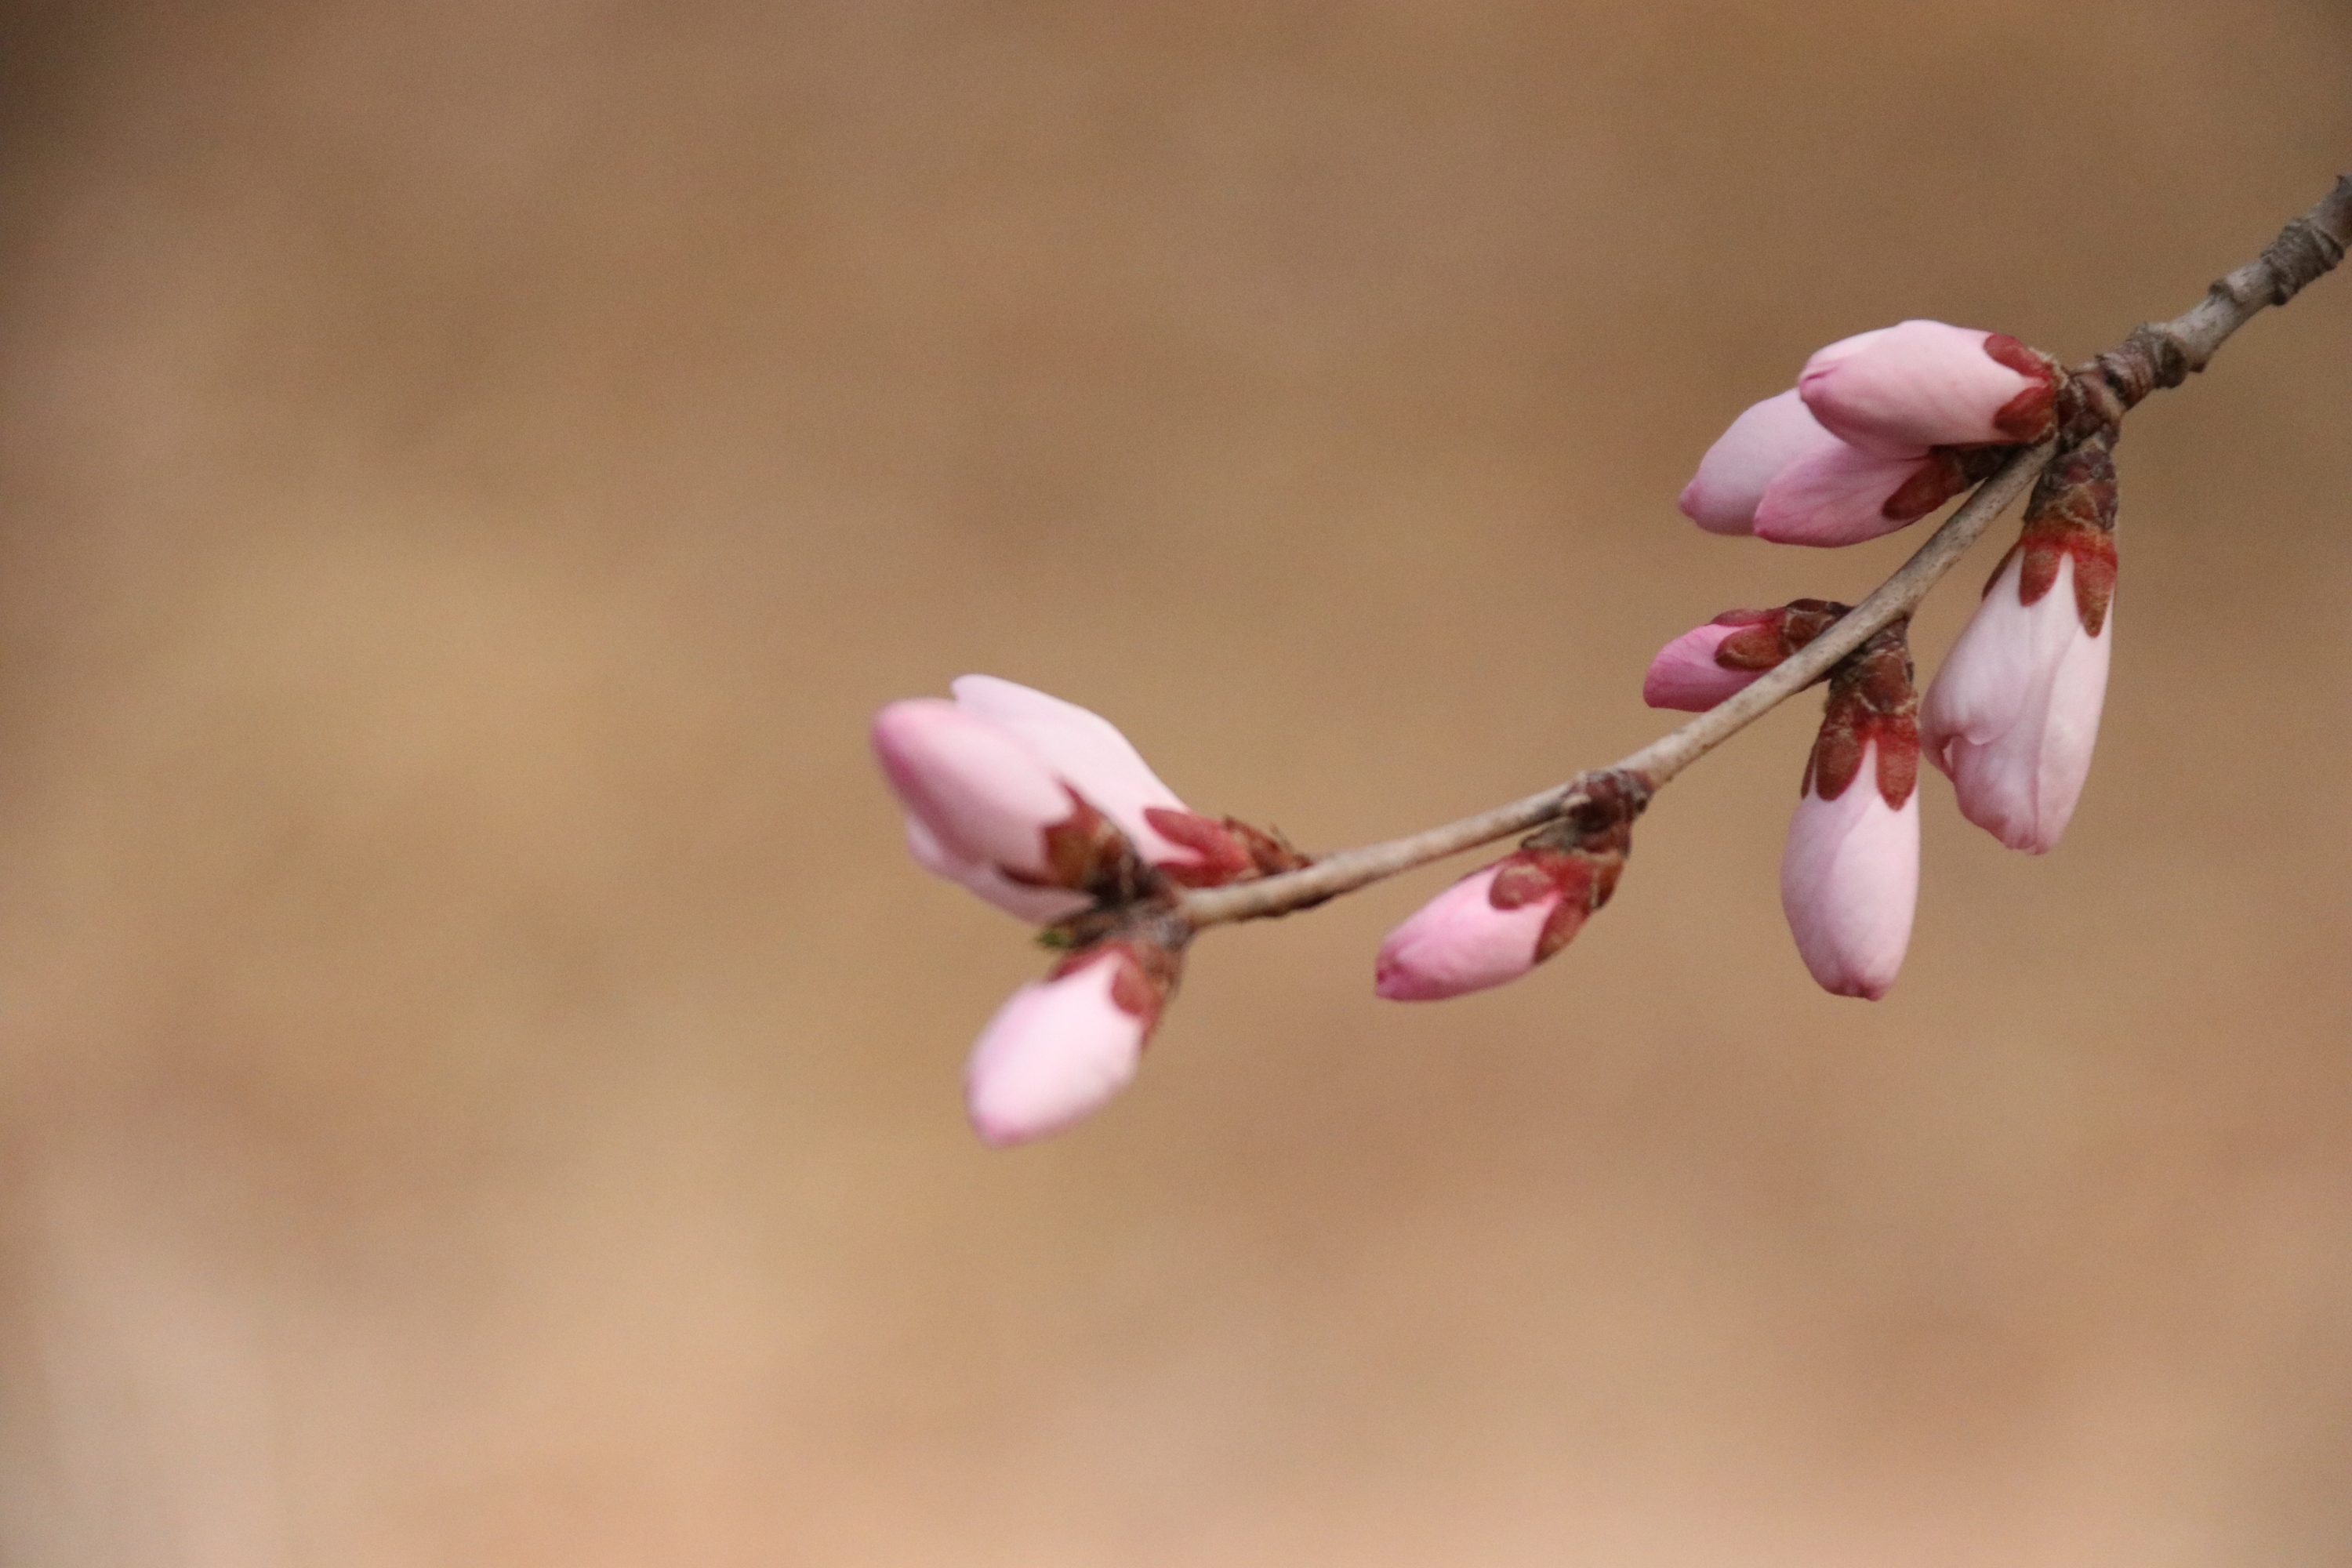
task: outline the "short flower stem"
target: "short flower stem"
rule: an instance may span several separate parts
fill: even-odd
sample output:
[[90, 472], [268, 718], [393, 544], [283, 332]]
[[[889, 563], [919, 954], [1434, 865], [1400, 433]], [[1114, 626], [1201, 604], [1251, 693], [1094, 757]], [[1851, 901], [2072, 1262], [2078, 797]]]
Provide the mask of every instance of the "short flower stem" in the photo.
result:
[[[2053, 441], [2017, 451], [1890, 578], [1813, 642], [1732, 697], [1605, 770], [1634, 774], [1652, 791], [1662, 786], [1690, 764], [1825, 673], [1832, 665], [1888, 623], [1909, 614], [2008, 506], [2029, 489], [2057, 450]], [[2173, 386], [2204, 366], [2221, 342], [2265, 306], [2283, 303], [2340, 261], [2352, 240], [2352, 176], [2347, 176], [2307, 213], [2291, 222], [2260, 257], [2214, 283], [2203, 301], [2169, 321], [2141, 326], [2123, 344], [2074, 369], [2090, 418], [2110, 425], [2154, 388]], [[1588, 773], [1536, 795], [1415, 834], [1326, 856], [1302, 870], [1182, 894], [1175, 910], [1192, 929], [1289, 913], [1470, 848], [1530, 831], [1557, 817], [1583, 797]]]

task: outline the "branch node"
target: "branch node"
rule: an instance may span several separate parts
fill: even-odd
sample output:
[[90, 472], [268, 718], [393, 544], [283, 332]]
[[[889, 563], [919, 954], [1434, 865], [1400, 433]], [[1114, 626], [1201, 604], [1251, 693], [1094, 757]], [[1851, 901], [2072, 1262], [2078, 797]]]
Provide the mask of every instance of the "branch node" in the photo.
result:
[[2285, 305], [2302, 288], [2342, 262], [2347, 250], [2344, 242], [2317, 225], [2307, 216], [2292, 219], [2262, 255], [2258, 263], [2269, 288], [2267, 302], [2273, 305]]

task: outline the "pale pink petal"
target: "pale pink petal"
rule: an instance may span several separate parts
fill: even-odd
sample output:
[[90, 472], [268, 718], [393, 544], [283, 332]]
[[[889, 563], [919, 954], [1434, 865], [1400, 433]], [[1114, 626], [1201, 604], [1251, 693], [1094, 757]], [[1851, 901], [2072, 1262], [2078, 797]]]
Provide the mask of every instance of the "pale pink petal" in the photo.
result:
[[1029, 749], [997, 727], [938, 699], [916, 699], [892, 703], [877, 714], [872, 731], [874, 749], [894, 790], [942, 849], [958, 859], [993, 865], [1013, 872], [1037, 874], [1046, 870], [1044, 828], [1067, 818], [1074, 809], [1063, 784]]
[[1884, 506], [1919, 469], [1928, 455], [1921, 448], [1902, 455], [1868, 451], [1838, 440], [1790, 463], [1767, 488], [1755, 515], [1755, 536], [1775, 542], [1820, 546], [1843, 546], [1863, 542], [1906, 526], [1914, 519], [1889, 519]]
[[1148, 807], [1186, 810], [1181, 801], [1152, 771], [1117, 727], [1089, 710], [1002, 678], [970, 673], [950, 682], [958, 708], [992, 724], [1027, 746], [1045, 765], [1125, 831], [1147, 860], [1154, 864], [1191, 864], [1200, 857], [1158, 834], [1144, 816]]
[[1961, 814], [2011, 847], [2039, 854], [2055, 846], [2071, 818], [2089, 770], [2104, 700], [2114, 626], [2112, 604], [2096, 638], [2083, 631], [2074, 591], [2074, 559], [2063, 556], [2053, 588], [2032, 606], [2018, 601], [2022, 556], [2011, 556], [1943, 663], [1922, 704], [1922, 750], [1953, 780]]
[[971, 1124], [983, 1142], [999, 1148], [1059, 1131], [1099, 1109], [1134, 1079], [1148, 1030], [1144, 1019], [1119, 1007], [1112, 994], [1123, 957], [1110, 952], [1058, 979], [1024, 985], [1004, 1004], [980, 1036], [966, 1067], [967, 1109]]
[[1705, 454], [1696, 475], [1680, 495], [1679, 505], [1684, 513], [1709, 532], [1737, 535], [1751, 532], [1759, 504], [1770, 480], [1792, 461], [1836, 442], [1807, 409], [1793, 388], [1746, 409]]
[[919, 818], [910, 816], [906, 818], [906, 837], [910, 855], [924, 870], [959, 884], [995, 906], [1033, 925], [1048, 925], [1087, 908], [1091, 900], [1086, 895], [1057, 889], [1029, 886], [1013, 881], [991, 865], [959, 858], [941, 846]]
[[1500, 868], [1492, 865], [1455, 882], [1394, 930], [1381, 945], [1376, 963], [1376, 992], [1391, 1000], [1437, 1000], [1502, 984], [1528, 973], [1536, 964], [1536, 947], [1559, 896], [1544, 898], [1507, 910], [1494, 907], [1489, 893]]
[[1918, 866], [1918, 795], [1916, 788], [1900, 809], [1889, 808], [1876, 784], [1876, 742], [1866, 743], [1860, 772], [1837, 798], [1824, 802], [1809, 787], [1791, 819], [1781, 869], [1781, 898], [1785, 915], [1807, 969], [1820, 984], [1835, 994], [1877, 999], [1893, 984], [1906, 954], [1916, 904]]
[[1994, 359], [1984, 351], [1991, 333], [1916, 319], [1835, 342], [1811, 357], [1797, 387], [1820, 424], [1849, 443], [1893, 452], [1930, 446], [2001, 443], [2021, 438], [1995, 425], [1996, 416], [2038, 381]]
[[1728, 668], [1717, 662], [1716, 654], [1723, 641], [1744, 627], [1712, 623], [1696, 627], [1670, 641], [1660, 650], [1646, 672], [1643, 690], [1643, 701], [1651, 707], [1704, 712], [1755, 681], [1765, 670]]

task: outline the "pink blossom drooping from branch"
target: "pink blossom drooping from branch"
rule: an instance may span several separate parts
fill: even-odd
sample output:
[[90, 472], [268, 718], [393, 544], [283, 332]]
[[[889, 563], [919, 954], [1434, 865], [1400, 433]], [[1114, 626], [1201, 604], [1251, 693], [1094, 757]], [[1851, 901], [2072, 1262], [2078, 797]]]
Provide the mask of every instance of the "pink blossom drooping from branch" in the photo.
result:
[[1817, 599], [1801, 599], [1776, 608], [1730, 610], [1668, 642], [1654, 659], [1645, 675], [1642, 696], [1649, 707], [1706, 712], [1808, 644], [1847, 611], [1848, 606]]
[[1927, 447], [2032, 443], [2053, 433], [2055, 398], [2062, 376], [2055, 363], [2011, 337], [1916, 319], [1843, 340], [1812, 354], [1799, 379], [1798, 390], [1813, 416], [1834, 436], [1856, 447], [1902, 455]]
[[2107, 678], [2113, 627], [2115, 479], [2107, 439], [2085, 442], [2054, 465], [2031, 503], [2021, 539], [1996, 573], [1980, 605], [1939, 669], [1922, 707], [1922, 742], [1930, 759], [1952, 779], [1962, 815], [2011, 847], [2039, 855], [2055, 846], [2072, 816], [2091, 763]]
[[1130, 1082], [1173, 981], [1175, 955], [1145, 943], [1113, 941], [1071, 956], [1046, 981], [1023, 985], [1000, 1009], [978, 1038], [966, 1067], [966, 1103], [971, 1123], [983, 1142], [997, 1148], [1018, 1144], [1063, 1130], [1100, 1108]]
[[1791, 821], [1780, 871], [1782, 906], [1802, 960], [1816, 982], [1835, 994], [1878, 999], [1892, 986], [1906, 951], [1917, 894], [1918, 848], [1916, 697], [1912, 688], [1901, 620], [1876, 635], [1835, 670], [1822, 728], [1807, 765], [1801, 801]]
[[1439, 1000], [1496, 986], [1517, 978], [1566, 945], [1613, 892], [1630, 847], [1631, 825], [1647, 800], [1647, 786], [1634, 777], [1611, 773], [1586, 780], [1584, 799], [1563, 817], [1529, 837], [1514, 854], [1456, 881], [1389, 934], [1376, 960], [1376, 993], [1384, 999], [1406, 1001]]

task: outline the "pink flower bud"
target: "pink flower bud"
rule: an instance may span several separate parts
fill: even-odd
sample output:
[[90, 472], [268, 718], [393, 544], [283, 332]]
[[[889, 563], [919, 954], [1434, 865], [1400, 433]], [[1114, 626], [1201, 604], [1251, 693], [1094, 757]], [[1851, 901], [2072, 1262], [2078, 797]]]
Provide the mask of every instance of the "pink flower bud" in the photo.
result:
[[1814, 979], [1832, 994], [1877, 1000], [1892, 986], [1906, 952], [1916, 902], [1918, 868], [1918, 813], [1916, 789], [1894, 806], [1878, 783], [1877, 741], [1864, 742], [1860, 771], [1832, 799], [1817, 794], [1819, 781], [1811, 774], [1789, 831], [1780, 874], [1781, 903], [1801, 955]]
[[1819, 423], [1850, 444], [1898, 455], [1934, 446], [2018, 443], [2042, 439], [2054, 427], [2053, 401], [2060, 376], [2054, 364], [2011, 337], [1916, 319], [1840, 341], [1813, 354], [1801, 375], [1797, 388]]
[[920, 698], [889, 705], [874, 721], [873, 743], [886, 773], [908, 811], [908, 846], [919, 864], [1026, 920], [1058, 921], [1099, 898], [1131, 899], [1149, 878], [1147, 865], [1184, 886], [1208, 886], [1304, 862], [1278, 838], [1236, 822], [1197, 816], [1158, 778], [1115, 727], [1088, 710], [1010, 681], [973, 674], [955, 680], [953, 703]]
[[1922, 447], [1867, 449], [1834, 440], [1790, 462], [1768, 484], [1754, 513], [1754, 534], [1773, 542], [1829, 547], [1857, 543], [1904, 527], [1932, 511], [1969, 482], [1952, 455]]
[[1749, 684], [1765, 671], [1761, 669], [1728, 668], [1717, 662], [1716, 655], [1723, 641], [1741, 628], [1733, 625], [1709, 622], [1669, 641], [1654, 658], [1644, 677], [1642, 698], [1649, 707], [1704, 712]]
[[1390, 1000], [1437, 1000], [1503, 984], [1528, 973], [1538, 963], [1537, 949], [1546, 926], [1563, 895], [1557, 888], [1532, 900], [1507, 908], [1497, 907], [1491, 895], [1502, 862], [1460, 879], [1389, 934], [1376, 960], [1376, 994]]
[[919, 817], [909, 815], [906, 820], [906, 839], [910, 855], [926, 872], [960, 884], [986, 901], [1030, 924], [1042, 926], [1061, 921], [1087, 908], [1092, 900], [1086, 894], [1056, 888], [1032, 886], [1014, 881], [995, 867], [986, 862], [958, 857], [942, 847]]
[[1060, 1131], [1098, 1110], [1133, 1079], [1162, 995], [1127, 951], [1112, 947], [1082, 955], [1048, 981], [1024, 985], [1000, 1008], [977, 1040], [966, 1068], [966, 1105], [971, 1124], [983, 1142], [997, 1148], [1014, 1145]]
[[1516, 853], [1456, 882], [1389, 934], [1376, 962], [1376, 994], [1391, 1000], [1435, 1000], [1499, 985], [1520, 976], [1563, 948], [1612, 894], [1629, 853], [1632, 824], [1647, 804], [1650, 787], [1645, 777], [1611, 771], [1580, 780], [1580, 795], [1559, 817], [1530, 836]]
[[1669, 642], [1654, 659], [1644, 679], [1643, 700], [1653, 707], [1704, 712], [1733, 695], [1810, 642], [1848, 611], [1848, 605], [1815, 599], [1801, 599], [1776, 608], [1731, 610]]
[[1146, 859], [1155, 864], [1191, 861], [1194, 854], [1160, 835], [1147, 816], [1154, 808], [1187, 813], [1183, 803], [1156, 775], [1118, 728], [1089, 710], [1000, 678], [972, 673], [950, 682], [957, 709], [990, 724], [1028, 749], [1051, 772], [1113, 821], [1134, 842]]
[[1972, 477], [1956, 455], [1921, 446], [1857, 447], [1822, 428], [1793, 389], [1747, 409], [1708, 452], [1679, 500], [1682, 510], [1706, 529], [1726, 534], [1751, 533], [1774, 542], [1830, 546], [1855, 543], [1900, 528], [1927, 514], [1967, 486]]
[[2091, 763], [2109, 666], [2113, 610], [2104, 611], [2096, 636], [2086, 631], [2077, 605], [2075, 556], [2061, 554], [2053, 587], [2030, 605], [2021, 601], [2021, 581], [2027, 559], [2021, 551], [2011, 554], [1937, 674], [1922, 706], [1922, 742], [1928, 756], [1954, 783], [1961, 814], [2012, 848], [2040, 855], [2056, 845], [2074, 812]]
[[941, 854], [956, 861], [997, 868], [1019, 878], [1044, 879], [1053, 871], [1045, 835], [1048, 828], [1072, 816], [1076, 805], [1066, 785], [1033, 750], [1003, 729], [937, 699], [917, 699], [892, 703], [877, 715], [872, 732], [874, 750], [897, 794]]
[[1679, 497], [1680, 510], [1704, 529], [1715, 533], [1736, 535], [1752, 532], [1759, 502], [1773, 478], [1801, 458], [1842, 444], [1814, 418], [1793, 388], [1746, 409], [1704, 455], [1696, 475]]

